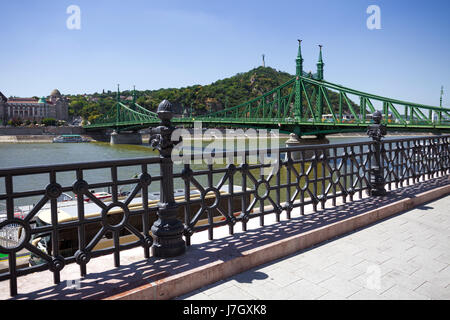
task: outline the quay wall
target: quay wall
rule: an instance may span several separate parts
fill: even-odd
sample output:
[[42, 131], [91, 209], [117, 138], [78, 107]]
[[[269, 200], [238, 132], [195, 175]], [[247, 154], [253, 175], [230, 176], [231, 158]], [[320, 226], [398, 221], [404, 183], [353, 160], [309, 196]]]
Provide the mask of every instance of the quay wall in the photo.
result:
[[16, 136], [12, 135], [13, 136], [0, 135], [0, 143], [51, 143], [53, 140], [54, 136], [50, 135], [20, 135]]
[[64, 126], [60, 127], [52, 126], [48, 126], [46, 127], [0, 127], [0, 136], [21, 136], [44, 135], [50, 135], [73, 134], [82, 134], [86, 132], [82, 127], [72, 127]]

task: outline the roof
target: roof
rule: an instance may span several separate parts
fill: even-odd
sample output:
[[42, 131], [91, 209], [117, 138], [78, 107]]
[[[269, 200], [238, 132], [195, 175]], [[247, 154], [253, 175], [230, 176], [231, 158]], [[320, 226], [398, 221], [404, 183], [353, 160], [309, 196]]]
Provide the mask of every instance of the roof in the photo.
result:
[[2, 92], [0, 92], [0, 102], [7, 102], [7, 97], [2, 94]]
[[11, 98], [9, 99], [8, 100], [8, 104], [37, 104], [38, 102], [38, 100], [34, 98]]
[[51, 93], [50, 96], [61, 96], [61, 94], [59, 90], [58, 89], [54, 89]]

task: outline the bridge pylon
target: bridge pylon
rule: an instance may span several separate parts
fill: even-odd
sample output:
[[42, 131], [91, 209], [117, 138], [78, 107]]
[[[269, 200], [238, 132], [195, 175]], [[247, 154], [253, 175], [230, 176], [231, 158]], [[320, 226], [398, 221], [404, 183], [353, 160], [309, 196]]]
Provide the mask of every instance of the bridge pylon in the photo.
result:
[[302, 94], [302, 87], [301, 78], [303, 74], [303, 60], [301, 52], [301, 41], [303, 40], [298, 40], [298, 54], [296, 60], [296, 74], [295, 91], [294, 114], [295, 119], [301, 121], [303, 117]]
[[322, 58], [322, 45], [318, 45], [319, 47], [319, 59], [317, 65], [317, 76], [319, 81], [322, 81], [324, 78], [324, 65], [325, 65]]
[[[322, 87], [317, 87], [316, 96], [316, 112], [318, 120], [322, 119], [323, 111], [323, 96], [326, 92], [322, 92]], [[322, 57], [322, 45], [319, 45], [319, 59], [317, 65], [317, 80], [322, 81], [323, 81], [324, 77], [324, 63]]]

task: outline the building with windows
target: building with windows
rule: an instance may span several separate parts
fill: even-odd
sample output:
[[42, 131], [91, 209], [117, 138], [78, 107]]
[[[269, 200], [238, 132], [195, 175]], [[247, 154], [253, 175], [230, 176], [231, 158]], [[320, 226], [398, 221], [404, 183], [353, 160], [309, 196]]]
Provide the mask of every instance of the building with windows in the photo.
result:
[[35, 121], [40, 121], [45, 118], [53, 118], [57, 120], [62, 120], [69, 121], [68, 108], [68, 101], [57, 89], [53, 90], [48, 98], [44, 97], [39, 99], [31, 98], [6, 98], [0, 91], [0, 123], [6, 125], [9, 120], [15, 119]]

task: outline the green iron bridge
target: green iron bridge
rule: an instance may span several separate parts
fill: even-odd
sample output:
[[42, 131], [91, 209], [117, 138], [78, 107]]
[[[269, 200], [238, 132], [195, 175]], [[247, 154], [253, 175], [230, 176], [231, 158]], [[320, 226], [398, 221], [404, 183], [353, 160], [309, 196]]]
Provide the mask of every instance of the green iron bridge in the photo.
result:
[[[322, 46], [320, 46], [319, 59], [317, 65], [317, 73], [313, 74], [303, 72], [303, 60], [301, 52], [301, 41], [299, 40], [298, 52], [296, 60], [296, 76], [280, 86], [256, 98], [236, 106], [203, 115], [186, 117], [176, 117], [172, 119], [172, 123], [188, 127], [193, 126], [194, 122], [200, 121], [204, 127], [239, 127], [277, 129], [285, 133], [295, 133], [300, 136], [305, 135], [322, 135], [347, 132], [364, 131], [371, 122], [371, 114], [378, 109], [383, 113], [383, 121], [389, 129], [397, 131], [440, 132], [450, 132], [450, 108], [442, 108], [442, 90], [440, 107], [431, 106], [389, 98], [367, 93], [332, 83], [324, 80], [324, 63], [322, 57]], [[158, 125], [160, 121], [156, 113], [148, 110], [138, 105], [134, 93], [132, 102], [121, 101], [119, 90], [116, 104], [108, 113], [83, 127], [87, 130], [113, 129], [118, 132], [123, 131], [136, 131], [149, 127]]]

